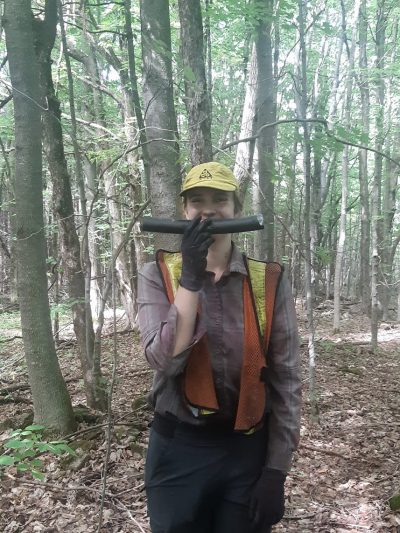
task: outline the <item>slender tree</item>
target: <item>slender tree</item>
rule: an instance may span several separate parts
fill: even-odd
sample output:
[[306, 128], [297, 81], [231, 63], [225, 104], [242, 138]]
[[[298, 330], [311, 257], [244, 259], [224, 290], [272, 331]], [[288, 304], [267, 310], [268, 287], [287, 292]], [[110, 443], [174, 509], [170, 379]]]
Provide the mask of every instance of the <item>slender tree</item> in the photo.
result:
[[[257, 78], [257, 129], [276, 121], [276, 86], [273, 73], [272, 17], [274, 4], [274, 0], [256, 1], [256, 5], [262, 14], [256, 28], [256, 52], [258, 73]], [[264, 216], [265, 229], [261, 238], [261, 248], [259, 252], [260, 256], [269, 260], [274, 259], [274, 194], [275, 160], [276, 127], [269, 127], [263, 129], [257, 140], [259, 184], [259, 193], [260, 211]]]
[[[255, 134], [256, 126], [256, 107], [257, 85], [257, 62], [255, 44], [252, 48], [248, 70], [248, 74], [246, 82], [246, 88], [243, 106], [240, 133], [240, 138], [246, 138]], [[238, 180], [240, 189], [240, 194], [243, 199], [249, 185], [252, 174], [254, 152], [255, 146], [255, 140], [248, 142], [239, 144], [236, 153], [234, 173]]]
[[211, 127], [211, 119], [210, 100], [207, 88], [204, 54], [202, 13], [200, 0], [192, 0], [188, 2], [184, 0], [178, 0], [179, 9], [181, 41], [180, 45], [183, 65], [183, 72], [185, 80], [185, 103], [188, 115], [188, 126], [190, 145], [190, 157], [192, 165], [198, 164], [212, 160]]
[[[304, 279], [306, 299], [306, 306], [308, 325], [309, 377], [309, 395], [312, 413], [312, 417], [316, 420], [318, 416], [316, 385], [315, 337], [315, 333], [313, 311], [314, 293], [312, 281], [311, 229], [310, 228], [311, 206], [311, 148], [309, 126], [308, 122], [303, 122], [303, 148], [304, 152], [303, 161], [305, 188], [304, 229], [305, 273], [305, 279]], [[307, 57], [305, 37], [307, 14], [307, 0], [299, 0], [298, 4], [299, 8], [299, 14], [298, 18], [299, 26], [299, 69], [300, 73], [299, 88], [299, 118], [304, 121], [307, 117], [308, 88], [307, 75]]]
[[16, 168], [15, 177], [17, 258], [18, 264], [18, 289], [24, 347], [33, 401], [35, 420], [49, 428], [62, 433], [68, 432], [76, 428], [70, 399], [59, 367], [52, 335], [47, 287], [42, 185], [41, 111], [38, 72], [34, 46], [33, 19], [29, 0], [6, 0], [3, 22], [6, 32], [6, 42], [11, 81], [13, 87], [16, 155]]
[[[347, 207], [349, 172], [349, 147], [347, 144], [344, 148], [342, 158], [342, 181], [341, 202], [339, 239], [337, 247], [336, 256], [334, 287], [334, 331], [338, 333], [340, 320], [340, 293], [346, 235]], [[345, 97], [344, 122], [345, 127], [350, 128], [351, 124], [351, 109], [352, 101], [356, 39], [356, 24], [358, 20], [360, 3], [359, 0], [356, 0], [353, 15], [353, 19], [352, 36], [350, 46], [347, 42], [346, 27], [346, 14], [343, 0], [341, 0], [342, 14], [343, 40], [346, 40], [346, 48], [348, 51], [348, 68]]]
[[[171, 41], [169, 7], [167, 0], [141, 0], [141, 19], [143, 70], [143, 93], [145, 113], [146, 134], [149, 145], [149, 156], [151, 161], [150, 176], [150, 195], [152, 202], [151, 206], [153, 215], [168, 218], [173, 218], [177, 216], [178, 208], [177, 199], [180, 182], [179, 153], [177, 127], [174, 105], [171, 54]], [[176, 248], [179, 241], [176, 236], [164, 234], [156, 234], [155, 241], [156, 248]]]
[[53, 194], [54, 206], [59, 222], [62, 257], [68, 283], [73, 317], [74, 329], [78, 344], [78, 348], [87, 401], [90, 407], [96, 409], [105, 409], [105, 400], [100, 376], [94, 372], [93, 355], [94, 333], [90, 306], [86, 307], [85, 302], [85, 281], [81, 263], [80, 244], [75, 224], [75, 216], [72, 199], [70, 179], [64, 148], [60, 104], [54, 90], [51, 66], [52, 62], [51, 55], [54, 44], [58, 19], [57, 3], [47, 0], [45, 6], [45, 16], [43, 20], [35, 19], [36, 48], [38, 60], [40, 85], [42, 102], [47, 104], [46, 110], [42, 112], [43, 122], [44, 146], [53, 183]]
[[[363, 310], [365, 314], [369, 314], [371, 303], [370, 262], [370, 205], [368, 179], [368, 151], [364, 149], [359, 149], [359, 173], [360, 195], [360, 220], [361, 224], [360, 231], [360, 273], [359, 284]], [[364, 138], [368, 138], [370, 126], [370, 98], [368, 68], [367, 47], [368, 28], [367, 9], [366, 0], [362, 0], [360, 8], [359, 23], [359, 85], [361, 101], [362, 131]]]
[[380, 266], [382, 249], [381, 198], [383, 158], [382, 156], [384, 133], [385, 79], [384, 81], [385, 49], [385, 44], [387, 21], [387, 9], [386, 0], [378, 0], [376, 18], [376, 31], [375, 35], [376, 51], [376, 74], [375, 89], [377, 106], [376, 113], [376, 139], [375, 144], [374, 175], [372, 193], [372, 205], [371, 209], [372, 221], [372, 261], [371, 294], [371, 344], [374, 351], [377, 349], [379, 320], [379, 309], [380, 305], [379, 300]]

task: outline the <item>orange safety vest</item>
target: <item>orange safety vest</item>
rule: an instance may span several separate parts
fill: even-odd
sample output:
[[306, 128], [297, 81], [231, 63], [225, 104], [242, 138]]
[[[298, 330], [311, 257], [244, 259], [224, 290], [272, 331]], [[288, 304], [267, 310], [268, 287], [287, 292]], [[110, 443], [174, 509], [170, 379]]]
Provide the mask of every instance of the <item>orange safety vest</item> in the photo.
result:
[[[252, 432], [261, 425], [266, 407], [266, 385], [264, 381], [267, 362], [266, 357], [272, 323], [276, 291], [282, 270], [281, 264], [273, 262], [263, 262], [244, 257], [248, 275], [243, 281], [244, 343], [244, 348], [239, 397], [234, 430], [244, 432]], [[214, 383], [211, 360], [207, 344], [206, 334], [192, 349], [189, 355], [183, 378], [183, 394], [192, 411], [197, 410], [199, 415], [207, 415], [218, 412], [219, 408]], [[167, 297], [172, 305], [178, 287], [182, 264], [181, 253], [158, 250], [156, 254], [156, 260], [162, 276]]]

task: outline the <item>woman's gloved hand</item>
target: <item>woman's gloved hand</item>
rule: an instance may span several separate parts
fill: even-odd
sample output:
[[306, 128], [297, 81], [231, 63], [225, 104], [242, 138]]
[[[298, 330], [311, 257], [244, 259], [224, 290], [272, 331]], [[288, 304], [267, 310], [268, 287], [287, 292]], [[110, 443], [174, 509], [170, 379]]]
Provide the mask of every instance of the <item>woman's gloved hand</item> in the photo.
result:
[[198, 217], [191, 222], [184, 232], [181, 246], [182, 260], [182, 268], [181, 277], [179, 282], [181, 286], [191, 291], [199, 291], [202, 287], [205, 277], [207, 261], [208, 248], [214, 241], [208, 229], [212, 222], [210, 218], [201, 222], [201, 217]]
[[284, 485], [286, 478], [286, 474], [279, 470], [264, 468], [261, 475], [254, 488], [250, 501], [250, 517], [255, 530], [260, 531], [268, 526], [278, 523], [283, 518], [284, 512]]

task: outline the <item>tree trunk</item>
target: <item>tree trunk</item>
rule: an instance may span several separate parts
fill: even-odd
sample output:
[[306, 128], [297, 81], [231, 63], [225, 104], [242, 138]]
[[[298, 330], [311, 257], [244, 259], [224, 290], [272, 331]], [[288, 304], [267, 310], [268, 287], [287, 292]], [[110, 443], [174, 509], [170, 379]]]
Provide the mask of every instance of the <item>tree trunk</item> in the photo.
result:
[[[314, 421], [318, 421], [318, 412], [316, 386], [315, 343], [315, 333], [313, 315], [314, 294], [312, 280], [311, 237], [310, 223], [311, 211], [311, 151], [309, 125], [305, 122], [303, 125], [304, 137], [303, 135], [304, 155], [303, 163], [305, 184], [304, 234], [305, 262], [305, 282], [306, 304], [309, 337], [308, 341], [309, 359], [309, 397], [311, 409], [311, 416]], [[299, 0], [299, 26], [300, 56], [299, 60], [300, 74], [300, 93], [299, 98], [300, 110], [300, 118], [304, 120], [307, 116], [307, 103], [308, 99], [307, 76], [307, 60], [305, 40], [305, 33], [307, 10], [307, 0]]]
[[[340, 217], [339, 238], [337, 247], [335, 268], [334, 285], [334, 333], [339, 332], [340, 314], [340, 293], [346, 235], [347, 203], [349, 171], [349, 146], [345, 144], [342, 159], [342, 174], [341, 206]], [[359, 5], [359, 0], [356, 0], [354, 10], [351, 47], [348, 59], [348, 68], [345, 97], [345, 107], [344, 126], [349, 129], [351, 126], [351, 113], [352, 95], [354, 71], [354, 61], [356, 41], [356, 24], [358, 19]], [[346, 16], [343, 0], [341, 0], [342, 12], [343, 40], [347, 39], [345, 32]]]
[[35, 421], [60, 433], [72, 432], [76, 427], [70, 398], [58, 364], [52, 333], [47, 288], [42, 186], [41, 112], [39, 83], [34, 46], [33, 19], [29, 1], [24, 0], [6, 0], [3, 22], [6, 32], [6, 42], [11, 81], [13, 88], [15, 128], [16, 163], [15, 195], [16, 205], [16, 228], [18, 267], [18, 285], [23, 341], [33, 401]]
[[191, 164], [195, 165], [212, 160], [211, 127], [211, 118], [205, 68], [203, 36], [203, 24], [200, 0], [179, 0], [180, 33], [181, 37], [181, 52], [183, 63], [183, 72], [185, 83], [185, 103], [188, 115], [188, 124]]
[[[151, 163], [150, 176], [150, 196], [152, 200], [152, 215], [167, 218], [176, 218], [178, 211], [178, 195], [180, 184], [179, 151], [177, 140], [178, 136], [173, 97], [170, 22], [168, 0], [141, 0], [142, 49], [143, 61], [143, 90], [144, 106], [146, 110], [146, 133], [149, 144], [149, 155]], [[155, 248], [176, 249], [180, 245], [178, 236], [158, 233], [155, 237]]]
[[[99, 264], [99, 255], [97, 242], [95, 236], [95, 229], [96, 207], [95, 196], [97, 192], [98, 185], [96, 177], [96, 165], [87, 165], [87, 161], [83, 160], [78, 140], [78, 135], [76, 115], [76, 108], [74, 94], [74, 84], [70, 60], [71, 53], [67, 41], [64, 22], [62, 1], [58, 0], [58, 5], [63, 48], [68, 80], [68, 92], [71, 117], [71, 136], [74, 152], [76, 181], [78, 188], [81, 212], [83, 224], [81, 254], [81, 260], [85, 278], [85, 303], [88, 313], [92, 313], [96, 316], [100, 306], [101, 290], [101, 270]], [[87, 172], [87, 182], [85, 185], [83, 166]], [[95, 98], [91, 92], [87, 97], [89, 101]], [[87, 207], [89, 204], [89, 213]]]
[[[389, 310], [391, 306], [391, 297], [393, 293], [393, 263], [391, 254], [393, 237], [393, 224], [396, 211], [396, 192], [398, 188], [399, 170], [397, 165], [393, 161], [386, 160], [385, 169], [385, 179], [383, 180], [382, 209], [383, 236], [382, 245], [382, 259], [381, 266], [383, 278], [382, 283], [382, 320], [386, 322], [389, 318]], [[400, 131], [399, 125], [395, 124], [395, 120], [400, 118], [400, 114], [397, 110], [397, 103], [395, 99], [397, 94], [397, 89], [394, 84], [393, 76], [386, 76], [387, 84], [387, 101], [386, 105], [387, 113], [386, 127], [388, 132], [386, 139], [389, 146], [387, 150], [395, 161], [399, 162], [400, 150], [399, 151]], [[392, 58], [391, 63], [394, 69], [395, 68], [397, 56], [398, 20], [396, 19], [393, 24], [393, 45], [391, 54]]]
[[104, 392], [101, 383], [101, 375], [94, 374], [93, 356], [94, 334], [91, 312], [87, 313], [85, 302], [85, 280], [82, 268], [80, 254], [80, 244], [75, 224], [74, 213], [70, 181], [64, 150], [60, 105], [54, 90], [51, 67], [51, 54], [54, 44], [58, 19], [57, 14], [57, 3], [47, 1], [44, 21], [35, 20], [36, 32], [36, 49], [38, 57], [39, 73], [42, 101], [47, 103], [47, 111], [42, 114], [45, 151], [53, 184], [53, 193], [54, 207], [58, 217], [60, 230], [61, 252], [68, 282], [73, 318], [74, 330], [78, 345], [78, 349], [88, 407], [101, 410], [106, 408]]
[[[379, 294], [381, 251], [382, 236], [381, 223], [381, 190], [383, 158], [379, 153], [375, 153], [374, 175], [372, 195], [371, 223], [372, 229], [372, 267], [371, 290], [371, 340], [372, 350], [376, 351], [378, 342], [379, 310], [380, 305], [379, 298]], [[385, 36], [387, 22], [387, 18], [385, 4], [385, 0], [378, 0], [376, 23], [376, 96], [377, 105], [376, 116], [376, 138], [375, 149], [381, 153], [383, 148], [384, 128], [385, 83], [384, 78]]]
[[[258, 22], [256, 30], [256, 49], [258, 76], [257, 101], [257, 129], [266, 124], [276, 122], [276, 86], [273, 74], [273, 58], [272, 39], [271, 35], [274, 0], [267, 0], [262, 2], [256, 0], [256, 4], [262, 9], [263, 16]], [[274, 257], [274, 192], [276, 127], [268, 127], [263, 130], [257, 140], [260, 196], [260, 210], [264, 217], [265, 230], [261, 234], [261, 257], [272, 261]]]
[[[148, 147], [144, 129], [142, 130], [143, 121], [138, 92], [134, 58], [129, 60], [129, 70], [127, 70], [126, 65], [118, 58], [113, 50], [99, 47], [99, 50], [104, 56], [108, 62], [119, 74], [121, 81], [123, 98], [122, 99], [122, 112], [127, 142], [134, 145], [137, 134], [136, 125], [133, 123], [136, 116], [137, 126], [140, 130], [139, 137], [140, 143], [144, 143], [142, 147], [144, 170], [144, 183], [140, 178], [137, 152], [133, 151], [127, 153], [126, 158], [130, 169], [129, 176], [134, 178], [132, 181], [129, 196], [131, 200], [132, 210], [134, 212], [138, 204], [144, 201], [146, 195], [143, 189], [149, 190], [149, 178], [148, 174], [150, 170], [148, 158]], [[145, 249], [148, 244], [148, 236], [140, 232], [138, 227], [135, 226], [133, 232], [133, 240], [131, 252], [132, 282], [131, 284], [133, 293], [136, 294], [136, 275], [135, 271], [139, 270], [149, 259]], [[132, 43], [131, 48], [128, 44], [128, 53], [130, 57], [134, 52]], [[134, 297], [133, 305], [136, 310], [136, 297]]]
[[[123, 228], [125, 224], [125, 213], [119, 206], [120, 193], [116, 175], [107, 169], [109, 162], [104, 160], [98, 167], [104, 170], [100, 173], [104, 180], [105, 196], [109, 217], [111, 237], [114, 247], [118, 248], [123, 240]], [[101, 82], [99, 73], [100, 69], [97, 53], [98, 47], [94, 38], [85, 29], [84, 36], [86, 53], [80, 53], [82, 61], [90, 78], [95, 83], [92, 89], [93, 101], [93, 116], [97, 123], [104, 127], [108, 126], [105, 120], [106, 113], [104, 106], [102, 93], [99, 89]], [[136, 315], [136, 298], [131, 284], [132, 274], [128, 255], [124, 247], [116, 259], [116, 273], [121, 295], [121, 299], [130, 327], [134, 326]], [[103, 150], [110, 150], [110, 142], [103, 140], [99, 140], [98, 147]], [[82, 17], [85, 22], [87, 17], [86, 12], [82, 11]], [[104, 286], [101, 295], [104, 300]], [[129, 18], [127, 14], [125, 8], [125, 19]], [[145, 136], [142, 136], [142, 141], [145, 142]], [[103, 306], [100, 304], [100, 313]], [[142, 114], [138, 111], [139, 117]], [[132, 112], [129, 117], [132, 118]], [[96, 339], [98, 334], [96, 330]]]
[[125, 28], [127, 44], [129, 76], [132, 102], [139, 132], [139, 140], [142, 145], [143, 162], [145, 181], [147, 189], [150, 190], [150, 168], [149, 153], [143, 116], [139, 95], [136, 70], [135, 53], [133, 39], [131, 9], [131, 0], [125, 0], [124, 6], [125, 24]]
[[[371, 299], [370, 262], [370, 212], [368, 182], [368, 151], [360, 148], [359, 153], [359, 172], [360, 194], [360, 221], [361, 225], [360, 246], [360, 276], [359, 283], [363, 313], [370, 315]], [[359, 65], [360, 69], [359, 78], [359, 83], [361, 102], [362, 126], [362, 133], [368, 139], [369, 133], [370, 96], [369, 91], [367, 49], [368, 24], [366, 6], [366, 0], [362, 0], [360, 8], [359, 27]]]
[[[255, 45], [253, 45], [251, 55], [246, 86], [245, 98], [243, 106], [241, 126], [239, 137], [240, 139], [249, 137], [254, 135], [256, 127], [256, 108], [257, 86], [257, 62]], [[248, 143], [240, 143], [237, 148], [235, 162], [234, 173], [239, 182], [240, 198], [244, 198], [251, 180], [255, 145], [255, 140]]]

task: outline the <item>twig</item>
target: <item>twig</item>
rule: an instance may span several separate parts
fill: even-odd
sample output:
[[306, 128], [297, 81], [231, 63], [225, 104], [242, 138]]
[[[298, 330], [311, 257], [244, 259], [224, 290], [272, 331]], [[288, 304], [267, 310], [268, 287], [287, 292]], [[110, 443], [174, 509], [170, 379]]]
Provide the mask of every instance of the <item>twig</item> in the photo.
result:
[[25, 356], [24, 354], [11, 360], [7, 362], [7, 364], [0, 365], [0, 370], [3, 371], [7, 368], [12, 366], [16, 364], [25, 358]]
[[[17, 390], [26, 390], [30, 389], [30, 385], [27, 383], [21, 383], [19, 384], [11, 385], [7, 387], [0, 389], [0, 395], [5, 395], [11, 392], [13, 392]], [[67, 383], [70, 383], [76, 381], [80, 379], [79, 377], [74, 377], [76, 378], [70, 378], [64, 381]]]
[[[134, 487], [127, 489], [116, 494], [115, 493], [115, 497], [118, 497], [129, 492], [131, 492], [136, 491], [144, 486], [144, 482], [142, 482]], [[142, 475], [142, 473], [138, 473], [135, 477], [143, 476]]]
[[30, 388], [29, 384], [28, 384], [22, 383], [24, 384], [19, 384], [11, 385], [7, 387], [0, 389], [0, 395], [5, 395], [11, 392], [13, 392], [17, 390], [27, 390]]
[[13, 341], [13, 340], [18, 339], [22, 339], [22, 336], [13, 336], [13, 337], [5, 339], [0, 340], [0, 344]]
[[[118, 356], [117, 349], [117, 328], [116, 305], [115, 268], [115, 261], [112, 261], [111, 266], [111, 284], [112, 294], [113, 316], [113, 331], [114, 335], [113, 340], [113, 363], [112, 374], [108, 396], [108, 417], [105, 458], [103, 472], [103, 479], [99, 515], [99, 519], [97, 532], [100, 533], [103, 521], [103, 514], [106, 490], [107, 482], [107, 473], [111, 449], [112, 416], [112, 400], [116, 376]], [[114, 254], [114, 246], [112, 229], [110, 226], [110, 241], [111, 253]]]
[[150, 368], [149, 369], [145, 369], [134, 372], [129, 375], [134, 376], [146, 375], [154, 373], [154, 370]]
[[285, 516], [284, 515], [283, 520], [300, 520], [314, 518], [316, 515], [316, 513], [309, 513], [311, 514], [303, 515]]
[[10, 397], [0, 398], [0, 405], [9, 404], [11, 403], [18, 404], [16, 403], [32, 404], [32, 401], [22, 397], [18, 396], [12, 396], [14, 397]]
[[118, 507], [123, 510], [127, 513], [129, 517], [139, 529], [141, 533], [146, 533], [146, 532], [140, 524], [133, 516], [128, 508], [120, 501], [119, 502], [120, 506]]
[[[93, 492], [99, 494], [98, 489], [90, 488], [92, 487], [80, 486], [79, 485], [73, 486], [69, 485], [64, 487], [53, 484], [40, 481], [26, 480], [13, 476], [10, 474], [6, 474], [8, 478], [21, 484], [40, 487], [43, 488], [47, 488], [54, 491], [59, 491], [59, 492], [72, 490]], [[113, 493], [105, 493], [109, 497], [114, 497]]]
[[300, 447], [301, 448], [326, 454], [341, 458], [343, 459], [350, 460], [350, 458], [338, 452], [333, 451], [307, 445], [301, 444]]

